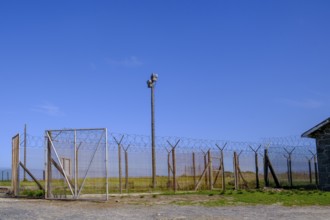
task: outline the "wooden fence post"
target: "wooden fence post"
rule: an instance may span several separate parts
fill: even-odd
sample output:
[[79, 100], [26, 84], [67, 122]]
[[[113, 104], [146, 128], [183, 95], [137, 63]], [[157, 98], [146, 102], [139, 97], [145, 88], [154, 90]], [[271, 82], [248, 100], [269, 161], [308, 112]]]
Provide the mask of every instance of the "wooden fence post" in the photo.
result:
[[310, 184], [312, 184], [312, 174], [311, 163], [311, 159], [309, 158], [307, 158], [308, 162], [309, 172], [309, 176]]
[[122, 168], [121, 153], [121, 143], [124, 137], [124, 136], [123, 134], [121, 138], [119, 142], [115, 137], [113, 137], [118, 146], [118, 163], [119, 179], [119, 191], [121, 195], [122, 193]]
[[[25, 123], [24, 130], [24, 166], [27, 167], [27, 126]], [[26, 173], [24, 170], [24, 175], [23, 180], [26, 181], [27, 181], [26, 177]]]
[[126, 191], [128, 194], [128, 153], [129, 152], [125, 151], [125, 185]]
[[292, 156], [291, 158], [293, 151], [296, 149], [294, 148], [290, 151], [289, 151], [285, 148], [283, 149], [287, 152], [288, 156], [289, 157], [285, 157], [287, 158], [288, 172], [288, 178], [289, 186], [292, 187], [293, 185], [292, 169]]
[[175, 193], [177, 191], [177, 187], [178, 183], [177, 185], [176, 170], [176, 156], [175, 149], [179, 143], [181, 141], [179, 140], [178, 140], [175, 145], [173, 145], [168, 141], [167, 140], [168, 144], [172, 147], [172, 164], [173, 168], [172, 166], [173, 180], [173, 189]]
[[170, 156], [170, 152], [169, 150], [167, 156], [168, 170], [168, 179], [167, 184], [168, 188], [170, 188], [171, 178], [171, 167]]
[[[202, 150], [204, 157], [204, 169], [206, 169], [207, 165], [207, 153]], [[205, 184], [207, 187], [208, 183], [208, 171], [206, 171], [205, 176]]]
[[234, 152], [233, 160], [234, 174], [234, 182], [235, 190], [238, 190], [239, 188], [238, 180], [238, 176], [237, 161], [237, 154], [235, 150]]
[[285, 156], [287, 155], [282, 155], [286, 158], [287, 170], [287, 174], [288, 184], [290, 187], [290, 170], [289, 157]]
[[258, 158], [258, 154], [256, 151], [255, 156], [255, 164], [256, 178], [256, 189], [258, 189], [260, 187], [259, 182], [259, 173]]
[[19, 195], [19, 156], [19, 152], [20, 138], [19, 133], [12, 138], [12, 182], [12, 189], [14, 197]]
[[118, 161], [119, 177], [119, 190], [121, 195], [122, 191], [122, 170], [121, 161], [122, 163], [121, 158], [121, 146], [122, 145], [118, 144]]
[[243, 150], [241, 150], [239, 154], [236, 155], [236, 162], [238, 178], [237, 177], [238, 181], [238, 185], [240, 188], [241, 182], [241, 175], [243, 180], [243, 176], [241, 172], [240, 171], [240, 165], [239, 160], [241, 153], [242, 155]]
[[50, 131], [48, 131], [46, 132], [47, 144], [47, 163], [46, 178], [46, 182], [47, 188], [46, 186], [46, 191], [45, 196], [46, 194], [46, 199], [50, 199], [52, 196], [51, 190], [52, 186], [51, 187], [52, 181], [52, 145], [51, 141], [52, 135]]
[[254, 150], [255, 156], [255, 164], [256, 180], [256, 189], [258, 189], [260, 187], [259, 182], [259, 173], [258, 158], [258, 150], [260, 149], [261, 145], [259, 145], [257, 149], [253, 149], [249, 144], [249, 148], [250, 147], [253, 152]]
[[125, 153], [125, 185], [126, 193], [128, 193], [129, 184], [128, 183], [128, 176], [129, 178], [128, 169], [128, 150], [130, 146], [129, 144], [126, 148], [123, 148], [123, 149]]
[[208, 160], [209, 168], [208, 173], [209, 171], [209, 190], [213, 190], [213, 172], [212, 163], [211, 152], [212, 151], [208, 150]]
[[269, 163], [268, 158], [268, 151], [266, 148], [264, 151], [264, 182], [266, 187], [269, 187], [269, 183], [268, 170]]
[[195, 158], [195, 154], [193, 151], [192, 156], [193, 168], [193, 172], [194, 186], [196, 185], [196, 180], [197, 182], [196, 177], [196, 167]]
[[266, 172], [265, 170], [267, 178], [264, 179], [268, 181], [264, 183], [266, 184], [264, 185], [269, 186], [268, 169], [268, 167], [270, 171], [275, 182], [276, 187], [280, 187], [280, 184], [277, 177], [274, 169], [270, 161], [268, 154], [268, 150], [266, 149], [265, 148], [265, 153], [264, 158], [266, 166], [265, 165]]
[[176, 171], [176, 159], [175, 150], [175, 146], [172, 150], [172, 154], [173, 166], [173, 189], [175, 193], [177, 190], [177, 186]]
[[291, 154], [289, 157], [289, 170], [290, 176], [289, 174], [290, 178], [290, 187], [293, 187], [293, 183], [292, 170], [292, 165]]
[[225, 172], [224, 165], [224, 161], [223, 148], [221, 151], [221, 165], [222, 179], [222, 191], [224, 192], [226, 190], [225, 181]]
[[225, 184], [225, 176], [224, 161], [224, 156], [223, 151], [227, 144], [226, 142], [222, 148], [221, 149], [217, 143], [216, 146], [220, 151], [220, 163], [222, 182], [222, 191], [224, 192], [226, 187]]

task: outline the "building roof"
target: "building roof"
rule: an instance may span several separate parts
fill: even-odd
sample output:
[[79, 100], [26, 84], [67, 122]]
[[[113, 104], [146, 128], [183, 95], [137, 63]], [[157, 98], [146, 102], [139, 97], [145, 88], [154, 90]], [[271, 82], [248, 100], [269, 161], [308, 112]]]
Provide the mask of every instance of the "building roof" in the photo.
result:
[[322, 130], [323, 128], [329, 124], [330, 124], [330, 117], [328, 118], [315, 126], [302, 134], [301, 136], [304, 137], [308, 137], [313, 138], [315, 137], [315, 133]]

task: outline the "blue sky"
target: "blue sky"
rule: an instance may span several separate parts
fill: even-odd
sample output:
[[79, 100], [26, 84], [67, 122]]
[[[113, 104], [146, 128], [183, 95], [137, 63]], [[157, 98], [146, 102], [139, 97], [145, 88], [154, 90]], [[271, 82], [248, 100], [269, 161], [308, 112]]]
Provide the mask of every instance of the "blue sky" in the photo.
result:
[[280, 0], [222, 1], [162, 0], [144, 1], [0, 1], [0, 148], [0, 167], [9, 166], [11, 137], [18, 132], [22, 132], [24, 124], [28, 123], [28, 133], [42, 137], [44, 129], [107, 127], [110, 131], [150, 135], [150, 91], [145, 82], [153, 71], [159, 74], [159, 81], [156, 87], [156, 135], [162, 136], [169, 135], [211, 139], [254, 140], [264, 137], [298, 135], [329, 116], [330, 44], [330, 2], [326, 1]]

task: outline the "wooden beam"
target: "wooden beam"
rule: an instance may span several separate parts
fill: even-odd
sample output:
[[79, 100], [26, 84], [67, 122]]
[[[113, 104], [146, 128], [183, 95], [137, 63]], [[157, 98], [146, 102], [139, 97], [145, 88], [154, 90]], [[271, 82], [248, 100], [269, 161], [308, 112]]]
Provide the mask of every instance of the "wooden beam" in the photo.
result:
[[202, 174], [197, 183], [195, 186], [195, 190], [194, 188], [195, 192], [199, 187], [202, 181], [201, 181], [205, 175], [207, 171], [210, 164], [207, 164], [207, 165], [202, 173]]
[[44, 190], [44, 188], [40, 183], [34, 176], [24, 165], [22, 162], [19, 162], [20, 165], [24, 170], [34, 181], [38, 186], [40, 190]]
[[[64, 178], [65, 176], [65, 175], [63, 171], [60, 166], [60, 164], [59, 166], [53, 158], [51, 159], [53, 164], [55, 167], [60, 173]], [[68, 178], [69, 184], [70, 184], [73, 189], [74, 187], [74, 183], [69, 179]]]

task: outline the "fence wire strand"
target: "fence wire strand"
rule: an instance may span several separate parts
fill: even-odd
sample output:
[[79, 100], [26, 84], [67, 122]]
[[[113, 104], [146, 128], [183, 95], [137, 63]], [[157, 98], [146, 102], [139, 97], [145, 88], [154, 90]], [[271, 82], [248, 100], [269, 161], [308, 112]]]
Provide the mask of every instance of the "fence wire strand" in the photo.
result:
[[[175, 150], [177, 186], [177, 190], [194, 190], [197, 182], [205, 169], [205, 155], [210, 149], [212, 160], [212, 175], [207, 172], [201, 181], [200, 190], [208, 187], [206, 179], [212, 176], [218, 178], [214, 183], [214, 188], [221, 188], [221, 176], [217, 173], [224, 168], [227, 186], [232, 188], [234, 175], [233, 156], [234, 152], [238, 153], [241, 183], [247, 181], [249, 187], [255, 187], [255, 150], [260, 147], [257, 153], [260, 181], [263, 182], [263, 168], [264, 150], [268, 149], [270, 160], [282, 185], [288, 185], [288, 172], [287, 160], [288, 152], [292, 151], [291, 159], [292, 163], [293, 180], [295, 185], [310, 183], [310, 175], [314, 175], [315, 171], [309, 172], [308, 162], [316, 151], [315, 141], [309, 139], [292, 136], [267, 138], [262, 139], [258, 142], [247, 142], [227, 140], [214, 140], [167, 136], [163, 137], [156, 137], [156, 152], [157, 186], [161, 190], [173, 190], [173, 158], [171, 152], [171, 146], [178, 142]], [[111, 193], [118, 193], [121, 184], [122, 192], [138, 192], [151, 191], [151, 136], [120, 133], [109, 133], [107, 138], [108, 142], [109, 162], [108, 160], [109, 189]], [[45, 158], [45, 137], [26, 134], [26, 145], [27, 149], [26, 160], [26, 167], [32, 171], [38, 180], [44, 180]], [[82, 131], [76, 140], [80, 147], [81, 152], [80, 159], [82, 172], [87, 170], [89, 158], [95, 149], [95, 140], [101, 136], [96, 132]], [[64, 131], [52, 134], [57, 148], [66, 158], [73, 158], [74, 154], [71, 148], [74, 133]], [[103, 164], [104, 160], [102, 155], [106, 153], [104, 149], [96, 154], [98, 159], [93, 166], [94, 173], [90, 177], [105, 177], [105, 172]], [[20, 145], [20, 160], [24, 162], [24, 139]], [[221, 152], [219, 148], [223, 148], [224, 157], [223, 162], [225, 167], [221, 168]], [[63, 176], [59, 173], [54, 172], [54, 178], [63, 180]], [[58, 188], [65, 187], [64, 181], [59, 181], [55, 184], [63, 184]], [[24, 177], [24, 171], [20, 169], [20, 179]], [[121, 149], [120, 155], [121, 161], [119, 161], [118, 149]], [[193, 162], [193, 152], [195, 156], [195, 168]], [[91, 184], [98, 185], [98, 181]], [[29, 176], [27, 181], [32, 181]], [[117, 145], [121, 139], [120, 146]]]

